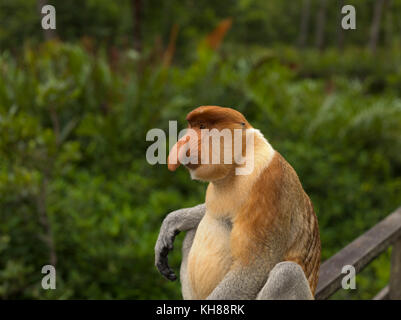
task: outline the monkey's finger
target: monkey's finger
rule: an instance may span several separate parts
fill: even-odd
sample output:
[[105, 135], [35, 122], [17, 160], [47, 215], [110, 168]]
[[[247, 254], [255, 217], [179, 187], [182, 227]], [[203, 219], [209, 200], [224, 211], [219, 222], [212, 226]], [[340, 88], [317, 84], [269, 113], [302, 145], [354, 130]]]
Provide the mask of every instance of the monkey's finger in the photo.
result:
[[177, 277], [174, 272], [169, 266], [167, 257], [160, 257], [157, 262], [156, 265], [157, 268], [161, 274], [169, 280], [173, 281], [177, 279]]
[[172, 271], [166, 276], [170, 281], [174, 281], [178, 278], [177, 277], [173, 271]]
[[174, 272], [168, 264], [168, 258], [169, 248], [165, 246], [163, 246], [156, 257], [156, 266], [161, 274], [168, 279], [173, 281], [177, 278]]

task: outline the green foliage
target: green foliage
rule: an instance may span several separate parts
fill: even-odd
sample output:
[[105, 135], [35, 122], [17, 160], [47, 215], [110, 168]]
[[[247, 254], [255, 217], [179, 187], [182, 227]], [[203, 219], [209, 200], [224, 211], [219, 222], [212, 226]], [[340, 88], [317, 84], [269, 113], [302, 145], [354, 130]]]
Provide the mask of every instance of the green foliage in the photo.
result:
[[[177, 42], [177, 50], [185, 61], [199, 38], [204, 36], [223, 19], [231, 17], [234, 22], [232, 30], [228, 34], [228, 42], [250, 45], [270, 46], [279, 44], [296, 45], [298, 41], [303, 10], [303, 0], [293, 1], [289, 7], [287, 1], [275, 0], [227, 0], [223, 1], [205, 0], [201, 1], [185, 0], [142, 0], [140, 21], [142, 41], [146, 50], [148, 46], [167, 42], [173, 24], [179, 25], [179, 34]], [[76, 42], [88, 36], [95, 45], [124, 46], [132, 46], [134, 41], [133, 30], [133, 0], [90, 0], [78, 1], [48, 0], [47, 3], [55, 6], [57, 15], [57, 34], [62, 41]], [[16, 52], [24, 42], [39, 43], [43, 38], [43, 31], [40, 26], [42, 16], [38, 7], [38, 0], [1, 0], [0, 5], [0, 48], [13, 48]], [[348, 0], [345, 4], [354, 5], [357, 13], [357, 29], [344, 32], [344, 46], [366, 46], [369, 40], [369, 34], [372, 22], [375, 0]], [[379, 46], [400, 45], [398, 20], [401, 10], [401, 1], [392, 1], [383, 12], [383, 22], [380, 27]], [[336, 47], [338, 43], [340, 22], [342, 18], [339, 1], [326, 1], [326, 23], [324, 27], [325, 43], [326, 47]], [[321, 1], [310, 1], [309, 20], [306, 38], [306, 47], [315, 48], [316, 23]]]
[[[228, 45], [221, 54], [199, 46], [192, 61], [181, 66], [164, 67], [159, 63], [147, 63], [132, 50], [121, 51], [118, 63], [110, 63], [105, 53], [101, 51], [94, 55], [75, 45], [50, 42], [37, 47], [26, 47], [18, 58], [5, 51], [0, 56], [0, 254], [0, 298], [72, 298], [93, 299], [118, 298], [125, 299], [180, 298], [179, 283], [171, 283], [162, 278], [155, 269], [153, 249], [162, 219], [169, 211], [203, 202], [205, 185], [191, 180], [183, 168], [172, 174], [162, 165], [150, 166], [145, 159], [146, 149], [152, 142], [146, 142], [146, 132], [154, 127], [168, 131], [168, 120], [177, 120], [183, 128], [186, 113], [197, 106], [211, 104], [233, 107], [244, 113], [252, 124], [261, 130], [276, 149], [284, 155], [297, 171], [307, 192], [311, 196], [319, 219], [324, 260], [329, 257], [400, 205], [401, 176], [401, 102], [397, 86], [384, 86], [378, 94], [367, 79], [379, 76], [370, 64], [353, 65], [361, 57], [352, 50], [341, 56], [334, 52], [319, 56], [312, 52], [299, 54], [285, 48], [267, 51], [255, 48], [247, 55], [227, 55]], [[361, 293], [355, 294], [358, 298], [371, 296], [387, 278], [388, 260], [376, 263], [368, 273], [360, 276]], [[50, 262], [52, 250], [57, 256], [57, 290], [46, 292], [40, 288], [41, 267]], [[400, 68], [391, 68], [399, 54], [395, 52], [382, 62], [391, 72], [385, 80], [391, 82], [401, 78]], [[172, 265], [178, 270], [181, 253], [176, 249], [171, 258]], [[343, 67], [344, 75], [337, 71]]]

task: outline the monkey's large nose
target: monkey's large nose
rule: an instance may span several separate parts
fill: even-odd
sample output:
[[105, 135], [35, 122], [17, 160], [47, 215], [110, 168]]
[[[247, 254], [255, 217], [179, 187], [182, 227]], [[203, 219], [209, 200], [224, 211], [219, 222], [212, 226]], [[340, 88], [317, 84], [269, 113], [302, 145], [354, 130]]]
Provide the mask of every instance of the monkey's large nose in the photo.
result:
[[189, 135], [185, 135], [179, 140], [177, 142], [170, 151], [167, 161], [169, 171], [175, 171], [180, 165], [181, 164], [179, 160], [180, 158], [180, 153], [182, 149], [182, 146], [188, 142], [190, 138], [190, 136]]

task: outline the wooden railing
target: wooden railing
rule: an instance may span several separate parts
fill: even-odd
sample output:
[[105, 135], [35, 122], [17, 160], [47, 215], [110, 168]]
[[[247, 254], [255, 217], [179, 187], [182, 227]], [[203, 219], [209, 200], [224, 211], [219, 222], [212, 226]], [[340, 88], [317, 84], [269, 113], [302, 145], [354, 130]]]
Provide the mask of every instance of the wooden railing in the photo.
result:
[[356, 272], [360, 271], [382, 252], [392, 245], [391, 268], [389, 284], [373, 298], [377, 300], [390, 299], [401, 299], [401, 207], [348, 245], [332, 257], [323, 263], [320, 269], [319, 281], [315, 295], [315, 299], [327, 299], [341, 287], [341, 280], [347, 275], [341, 273], [342, 269], [345, 265], [350, 265], [354, 266]]

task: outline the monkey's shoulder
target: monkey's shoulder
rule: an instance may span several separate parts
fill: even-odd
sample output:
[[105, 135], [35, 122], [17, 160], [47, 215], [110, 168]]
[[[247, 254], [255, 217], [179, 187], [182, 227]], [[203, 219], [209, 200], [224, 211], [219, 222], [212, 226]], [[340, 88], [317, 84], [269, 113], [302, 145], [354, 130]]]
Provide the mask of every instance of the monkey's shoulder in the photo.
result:
[[255, 199], [260, 201], [264, 198], [268, 203], [272, 204], [282, 202], [286, 202], [294, 200], [299, 201], [300, 198], [304, 198], [305, 196], [309, 199], [304, 191], [303, 187], [295, 170], [277, 150], [269, 165], [262, 170], [254, 184], [250, 193], [251, 195], [255, 195]]

